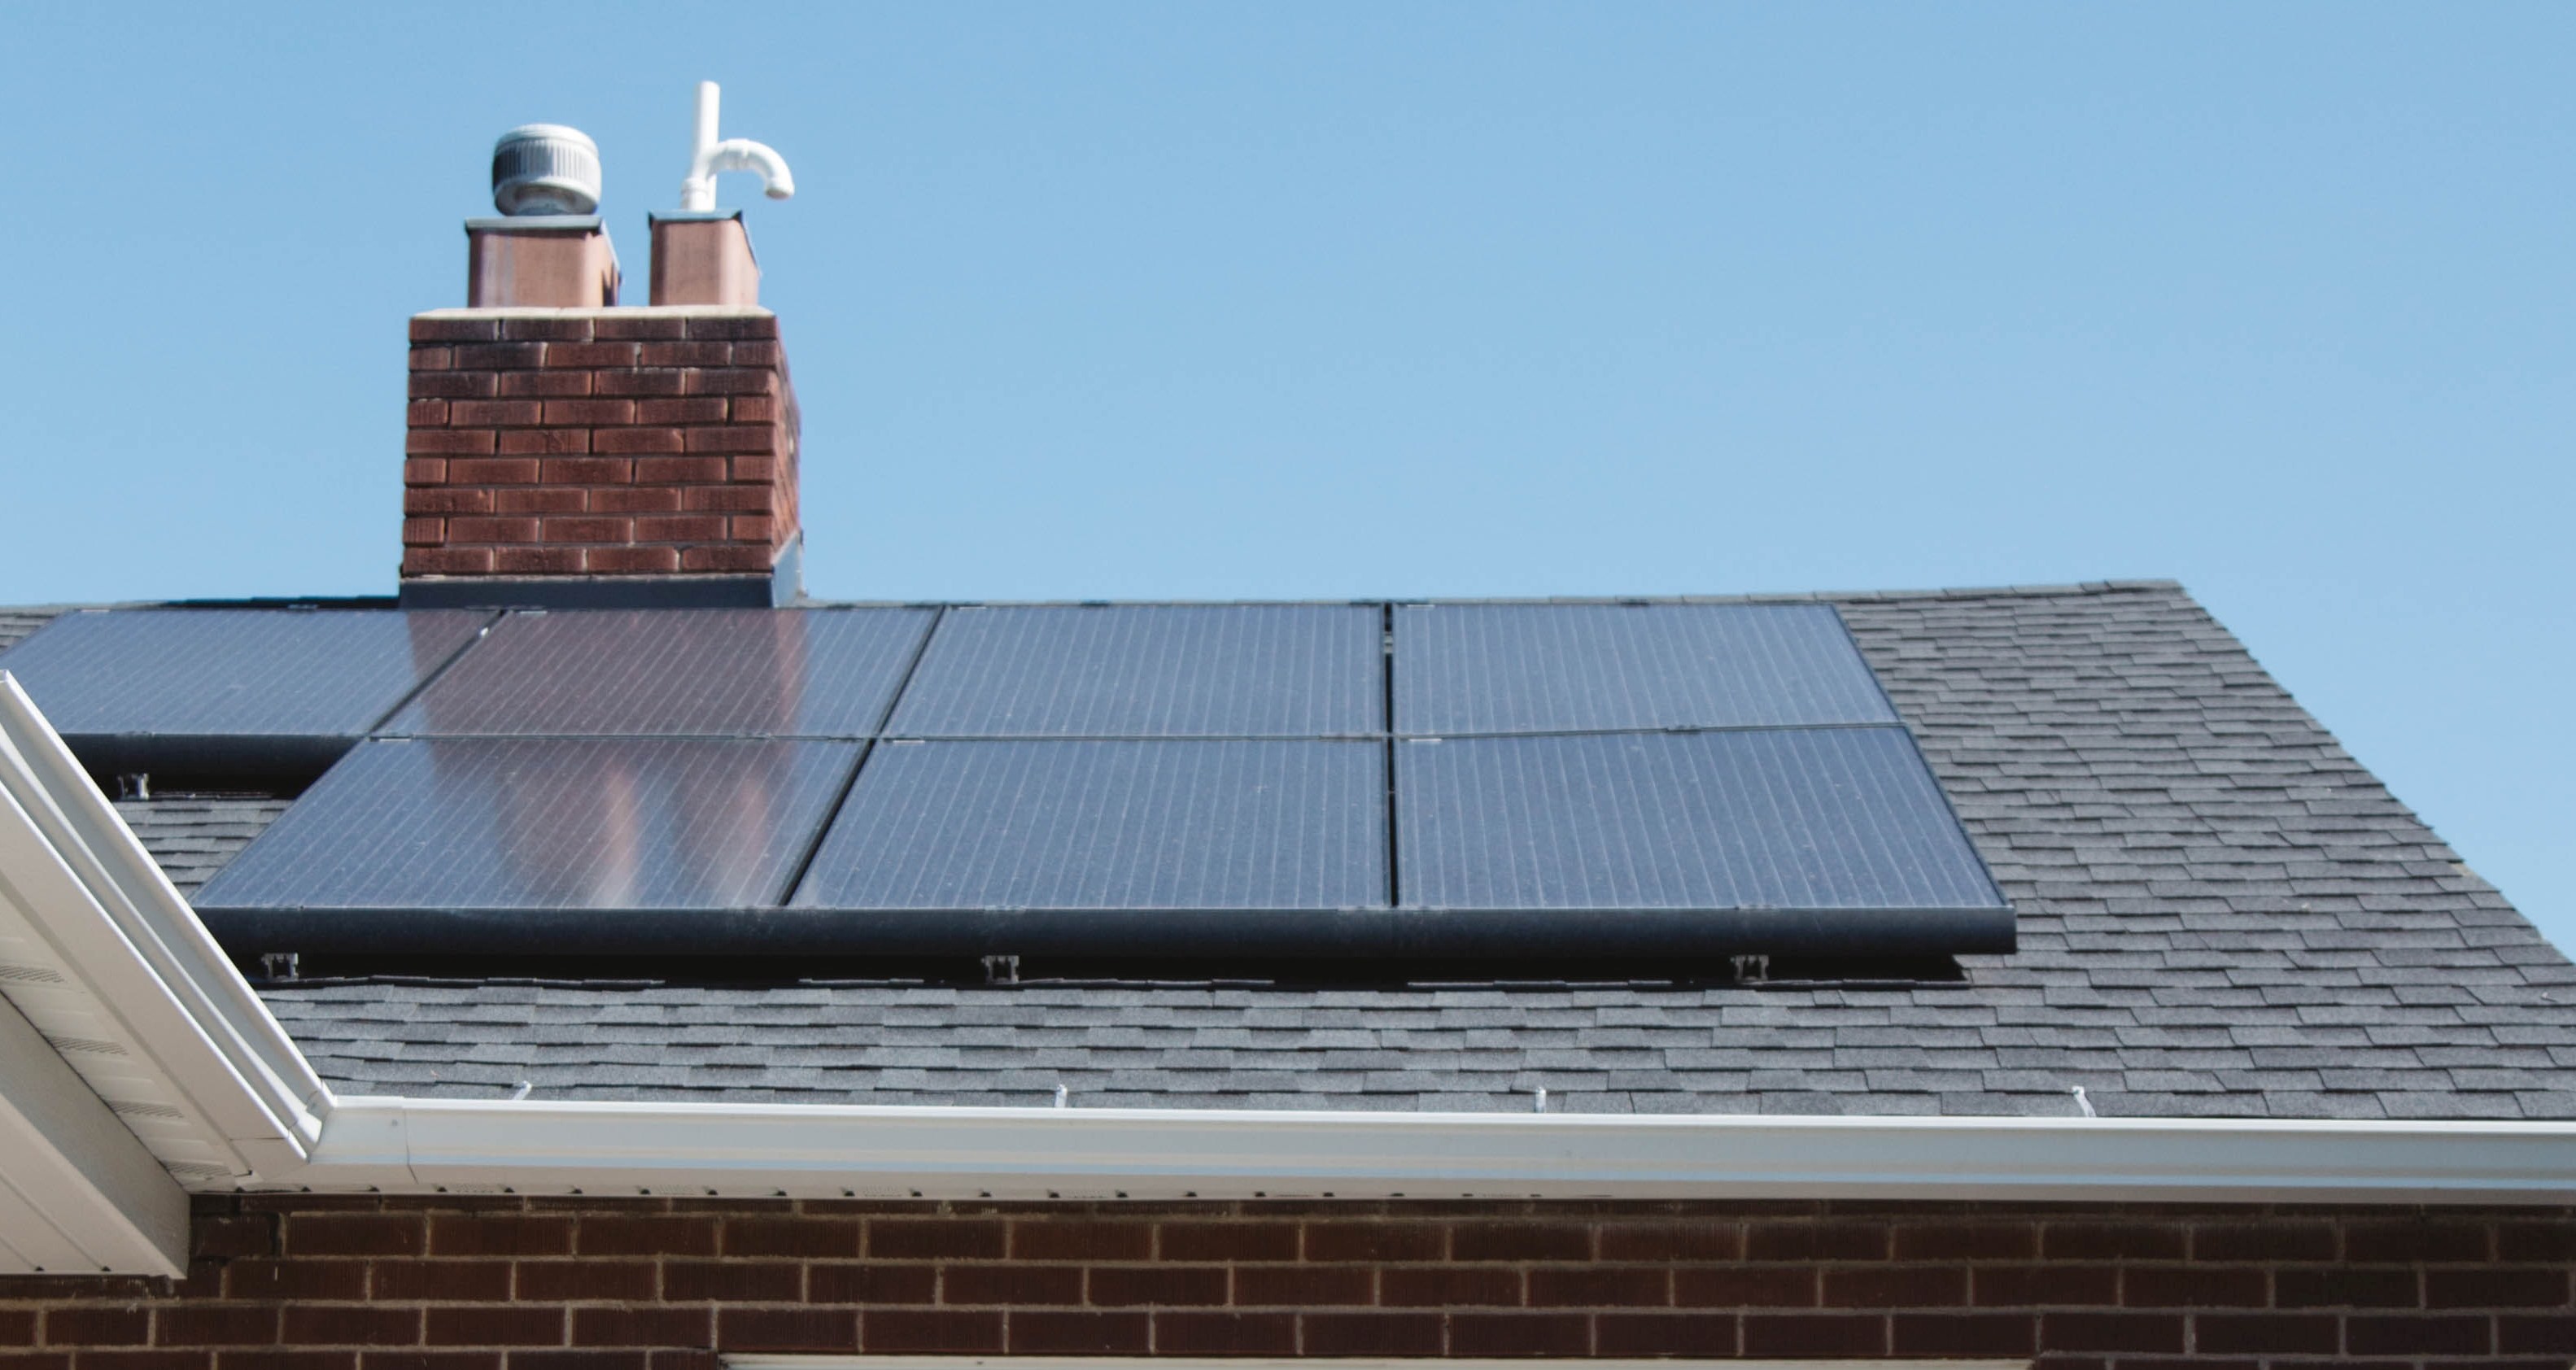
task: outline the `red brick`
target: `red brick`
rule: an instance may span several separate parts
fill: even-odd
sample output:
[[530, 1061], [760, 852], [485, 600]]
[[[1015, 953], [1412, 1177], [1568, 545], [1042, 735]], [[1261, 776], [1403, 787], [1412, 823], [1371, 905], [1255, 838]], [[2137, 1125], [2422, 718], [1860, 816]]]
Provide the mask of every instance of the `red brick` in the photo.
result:
[[285, 1310], [282, 1336], [287, 1343], [301, 1345], [417, 1345], [420, 1341], [421, 1313], [420, 1309], [321, 1305], [292, 1305]]
[[458, 458], [448, 462], [448, 479], [457, 484], [501, 485], [506, 484], [531, 484], [538, 480], [539, 464], [536, 459], [524, 457]]
[[2053, 1312], [2043, 1315], [2041, 1327], [2042, 1351], [2103, 1351], [2129, 1354], [2179, 1352], [2184, 1347], [2186, 1319], [2182, 1315], [2159, 1313], [2075, 1313]]
[[215, 1354], [208, 1350], [165, 1350], [96, 1351], [82, 1350], [78, 1363], [86, 1370], [207, 1370]]
[[2496, 1247], [2499, 1258], [2506, 1261], [2534, 1261], [2576, 1265], [2576, 1220], [2562, 1219], [2554, 1222], [2538, 1223], [2505, 1222], [2496, 1229]]
[[357, 1370], [361, 1353], [353, 1350], [291, 1350], [270, 1348], [228, 1348], [217, 1351], [217, 1370]]
[[731, 458], [728, 465], [729, 474], [734, 481], [770, 484], [778, 482], [780, 469], [779, 458], [767, 455], [743, 455]]
[[855, 1311], [817, 1308], [768, 1309], [727, 1308], [719, 1311], [715, 1347], [728, 1352], [759, 1351], [782, 1352], [854, 1353], [859, 1348], [859, 1315]]
[[[861, 1223], [855, 1218], [784, 1217], [780, 1218], [739, 1218], [727, 1221], [722, 1233], [722, 1251], [729, 1256], [755, 1255], [819, 1258], [855, 1258], [861, 1254]], [[646, 520], [636, 522], [639, 540], [663, 540], [641, 530]]]
[[432, 1307], [426, 1310], [424, 1341], [431, 1345], [458, 1346], [560, 1346], [564, 1344], [565, 1310], [539, 1306], [457, 1306]]
[[[675, 428], [639, 428], [601, 429], [592, 435], [592, 447], [595, 452], [622, 455], [675, 454], [685, 451], [685, 440], [682, 430]], [[713, 479], [721, 477], [700, 476], [684, 478]]]
[[[766, 485], [695, 485], [681, 488], [683, 507], [695, 511], [723, 511], [770, 514], [778, 504], [778, 492]], [[1439, 1236], [1438, 1229], [1427, 1229], [1435, 1241]]]
[[521, 1262], [516, 1266], [515, 1297], [523, 1301], [560, 1302], [605, 1301], [637, 1302], [654, 1299], [659, 1273], [652, 1264], [642, 1261], [573, 1260], [560, 1262], [542, 1261]]
[[587, 509], [587, 495], [582, 489], [540, 485], [529, 487], [511, 487], [488, 493], [490, 506], [495, 514], [508, 515], [581, 513]]
[[1885, 1224], [1869, 1222], [1808, 1221], [1789, 1223], [1768, 1222], [1749, 1225], [1746, 1232], [1746, 1258], [1756, 1261], [1886, 1260], [1890, 1255], [1891, 1231]]
[[1206, 1306], [1226, 1304], [1229, 1297], [1228, 1273], [1223, 1267], [1157, 1266], [1145, 1267], [1093, 1267], [1088, 1272], [1087, 1301], [1096, 1306]]
[[419, 546], [434, 546], [442, 544], [446, 539], [445, 535], [446, 525], [444, 520], [436, 518], [406, 518], [403, 523], [402, 539], [405, 544]]
[[453, 369], [496, 371], [535, 368], [543, 363], [547, 349], [546, 344], [519, 342], [458, 345], [452, 349]]
[[[2490, 1319], [2471, 1315], [2349, 1314], [2344, 1320], [2344, 1353], [2355, 1356], [2416, 1355], [2439, 1354], [2470, 1355], [2486, 1354], [2491, 1350]], [[2208, 1332], [2202, 1331], [2203, 1345], [2207, 1344]], [[2204, 1330], [2209, 1319], [2202, 1319]]]
[[802, 1268], [794, 1264], [735, 1261], [671, 1261], [664, 1266], [662, 1298], [669, 1301], [755, 1301], [784, 1302], [801, 1300]]
[[2498, 1351], [2510, 1355], [2553, 1353], [2563, 1356], [2576, 1353], [2576, 1312], [2541, 1315], [2506, 1314], [2497, 1319]]
[[491, 454], [496, 448], [496, 435], [492, 430], [470, 429], [450, 429], [420, 430], [407, 430], [405, 438], [405, 454], [415, 456], [477, 456]]
[[103, 1346], [144, 1344], [150, 1337], [150, 1313], [143, 1307], [91, 1307], [50, 1308], [45, 1314], [45, 1340], [53, 1346]]
[[1434, 1356], [1443, 1350], [1444, 1315], [1433, 1313], [1309, 1313], [1301, 1315], [1303, 1355], [1310, 1356]]
[[1729, 1261], [1741, 1259], [1743, 1252], [1743, 1230], [1732, 1221], [1714, 1220], [1607, 1224], [1598, 1229], [1599, 1258], [1610, 1261]]
[[549, 368], [593, 368], [630, 367], [637, 364], [637, 344], [623, 341], [596, 341], [587, 343], [556, 343], [544, 345], [542, 364]]
[[488, 397], [497, 392], [497, 376], [506, 373], [438, 371], [415, 371], [407, 376], [407, 397], [414, 399], [468, 399]]
[[1534, 1307], [1635, 1307], [1664, 1306], [1671, 1303], [1669, 1272], [1661, 1267], [1532, 1268], [1527, 1275], [1527, 1302]]
[[2200, 1352], [2230, 1354], [2334, 1354], [2339, 1347], [2336, 1320], [2333, 1316], [2271, 1312], [2230, 1314], [2204, 1313], [2194, 1320], [2195, 1346]]
[[2387, 1307], [2410, 1308], [2421, 1306], [2418, 1271], [2410, 1269], [2382, 1269], [2333, 1267], [2318, 1269], [2284, 1269], [2273, 1272], [2273, 1304], [2286, 1308], [2319, 1307]]
[[636, 482], [648, 484], [668, 484], [698, 482], [721, 482], [725, 477], [725, 464], [722, 458], [705, 456], [643, 456], [636, 460]]
[[594, 373], [586, 371], [542, 370], [498, 373], [494, 392], [501, 396], [531, 398], [543, 400], [586, 397], [592, 393]]
[[72, 1359], [70, 1352], [45, 1353], [13, 1351], [0, 1352], [0, 1370], [70, 1370]]
[[776, 367], [783, 363], [783, 348], [776, 342], [739, 342], [732, 347], [730, 361], [733, 366]]
[[1004, 1349], [1003, 1316], [1000, 1312], [949, 1310], [870, 1310], [861, 1314], [862, 1347], [869, 1353], [957, 1353], [998, 1352]]
[[705, 515], [641, 516], [633, 520], [633, 539], [644, 542], [709, 542], [726, 540], [727, 524], [723, 516]]
[[716, 1220], [700, 1217], [633, 1216], [586, 1215], [580, 1218], [575, 1247], [580, 1255], [671, 1256], [712, 1255], [716, 1252]]
[[1898, 1225], [1892, 1233], [1894, 1259], [1901, 1260], [2030, 1260], [2037, 1256], [2038, 1228], [2029, 1222], [1999, 1223], [1946, 1222]]
[[778, 325], [775, 315], [762, 313], [731, 315], [695, 315], [687, 318], [686, 336], [693, 340], [770, 340], [778, 337]]
[[932, 1266], [870, 1263], [845, 1265], [820, 1263], [809, 1267], [807, 1300], [814, 1303], [903, 1304], [926, 1304], [933, 1301], [939, 1282], [938, 1270]]
[[548, 518], [544, 522], [544, 539], [551, 543], [621, 543], [633, 540], [634, 521], [626, 518], [585, 516]]
[[501, 320], [501, 338], [505, 340], [555, 342], [587, 342], [592, 338], [594, 325], [592, 318], [573, 316], [520, 316]]
[[496, 1260], [466, 1261], [410, 1261], [373, 1263], [370, 1280], [370, 1297], [377, 1302], [399, 1301], [500, 1302], [511, 1298], [512, 1278], [510, 1264]]
[[1298, 1229], [1291, 1223], [1255, 1221], [1219, 1221], [1215, 1222], [1164, 1222], [1155, 1229], [1156, 1251], [1161, 1259], [1185, 1261], [1292, 1261], [1298, 1257]]
[[1459, 1313], [1450, 1318], [1448, 1355], [1487, 1357], [1582, 1357], [1590, 1353], [1591, 1321], [1586, 1315], [1569, 1313]]
[[2027, 1314], [1946, 1314], [1902, 1313], [1892, 1316], [1891, 1354], [1902, 1357], [2015, 1357], [2032, 1355], [2037, 1345], [2037, 1318]]
[[294, 1256], [329, 1255], [419, 1255], [424, 1247], [425, 1226], [419, 1214], [347, 1214], [317, 1213], [290, 1215], [284, 1227], [283, 1251]]
[[768, 395], [739, 395], [731, 398], [729, 412], [726, 417], [735, 423], [771, 423], [777, 420], [782, 410], [778, 398]]
[[2051, 1222], [2043, 1228], [2041, 1251], [2049, 1260], [2183, 1260], [2187, 1255], [2187, 1231], [2179, 1225], [2113, 1221], [2109, 1222]]
[[590, 451], [593, 435], [588, 429], [508, 429], [500, 433], [495, 449], [503, 455], [552, 457], [581, 455]]
[[676, 512], [681, 506], [681, 490], [676, 487], [655, 486], [639, 487], [621, 485], [596, 488], [587, 492], [588, 506], [593, 512], [622, 514]]
[[1376, 1271], [1361, 1267], [1319, 1266], [1269, 1267], [1237, 1267], [1233, 1273], [1233, 1303], [1242, 1306], [1299, 1307], [1364, 1306], [1376, 1303]]
[[2259, 1221], [2195, 1224], [2190, 1230], [2190, 1253], [2194, 1261], [2330, 1261], [2336, 1258], [2337, 1236], [2334, 1226], [2323, 1222], [2270, 1219]]
[[436, 427], [446, 424], [449, 407], [449, 401], [442, 399], [414, 399], [407, 404], [406, 421], [409, 427]]
[[404, 575], [465, 575], [487, 573], [492, 569], [493, 557], [489, 548], [412, 548], [405, 552], [402, 569]]
[[1739, 1319], [1733, 1314], [1686, 1313], [1604, 1313], [1595, 1318], [1595, 1354], [1602, 1356], [1677, 1356], [1732, 1357], [1739, 1353]]
[[436, 372], [452, 369], [454, 365], [454, 348], [438, 346], [425, 347], [416, 346], [410, 350], [407, 363], [408, 370], [413, 373]]
[[942, 1271], [939, 1283], [939, 1302], [953, 1305], [1080, 1305], [1083, 1301], [1084, 1273], [1079, 1267], [1064, 1265], [991, 1264], [950, 1266]]
[[1151, 1350], [1150, 1320], [1145, 1313], [1090, 1313], [1022, 1310], [1010, 1313], [1008, 1320], [1008, 1349], [1015, 1354], [1140, 1355]]
[[2345, 1228], [2344, 1259], [2351, 1262], [2398, 1262], [2403, 1263], [2484, 1261], [2489, 1255], [2489, 1230], [2482, 1224], [2434, 1219], [2354, 1222]]
[[1253, 1313], [1157, 1312], [1151, 1316], [1156, 1353], [1166, 1355], [1290, 1355], [1296, 1351], [1296, 1318], [1287, 1313]]
[[2114, 1266], [2048, 1264], [2019, 1266], [1978, 1266], [1971, 1270], [1972, 1302], [1983, 1307], [2111, 1305], [2117, 1302], [2119, 1270]]
[[1451, 1259], [1459, 1261], [1484, 1261], [1589, 1260], [1592, 1255], [1591, 1231], [1587, 1225], [1544, 1222], [1472, 1222], [1456, 1225], [1451, 1232]]
[[1818, 1272], [1812, 1265], [1780, 1268], [1748, 1267], [1679, 1268], [1673, 1272], [1674, 1303], [1686, 1307], [1723, 1307], [1778, 1308], [1813, 1307], [1819, 1303]]
[[636, 406], [634, 401], [623, 398], [568, 398], [546, 400], [543, 407], [544, 423], [557, 426], [602, 426], [630, 424], [635, 421]]
[[674, 397], [642, 400], [633, 406], [633, 422], [663, 425], [721, 425], [728, 421], [728, 401], [722, 397]]
[[2424, 1276], [2427, 1305], [2436, 1308], [2554, 1307], [2569, 1304], [2569, 1272], [2563, 1268], [2508, 1269], [2484, 1268], [2452, 1270], [2428, 1269]]
[[1516, 1270], [1471, 1269], [1443, 1266], [1388, 1269], [1380, 1272], [1380, 1303], [1392, 1307], [1514, 1306], [1522, 1304], [1522, 1275]]
[[415, 316], [409, 320], [408, 336], [411, 341], [444, 343], [492, 341], [499, 337], [497, 318], [481, 317], [474, 318], [460, 317], [438, 318]]
[[594, 336], [603, 340], [676, 340], [686, 337], [686, 319], [676, 315], [645, 315], [620, 311], [597, 319]]
[[404, 504], [405, 514], [418, 516], [487, 513], [492, 509], [492, 494], [489, 490], [448, 487], [420, 487], [406, 490]]
[[0, 1311], [0, 1347], [31, 1347], [36, 1341], [37, 1314], [31, 1308]]
[[361, 1353], [363, 1370], [500, 1370], [504, 1354], [496, 1350], [472, 1351], [441, 1350], [437, 1351], [376, 1349]]
[[448, 463], [445, 459], [432, 458], [409, 458], [404, 463], [404, 479], [407, 486], [436, 485], [446, 483]]
[[542, 421], [543, 402], [531, 399], [489, 399], [485, 400], [458, 400], [449, 402], [454, 423], [460, 426], [503, 427], [523, 427], [534, 426]]
[[[698, 427], [684, 429], [686, 449], [690, 453], [727, 454], [738, 453], [775, 454], [779, 449], [780, 435], [776, 425], [757, 424]], [[491, 403], [480, 401], [460, 401], [459, 404]]]
[[765, 368], [718, 368], [693, 369], [687, 373], [688, 392], [694, 394], [775, 394], [780, 386], [781, 378], [776, 370]]
[[516, 1349], [509, 1354], [510, 1370], [649, 1370], [657, 1353], [640, 1350], [583, 1349], [561, 1350]]
[[459, 517], [449, 521], [451, 539], [457, 542], [476, 543], [531, 543], [539, 540], [539, 522], [536, 518], [490, 517]]
[[538, 465], [539, 476], [545, 484], [561, 486], [623, 484], [632, 479], [633, 461], [626, 457], [568, 455], [548, 458]]
[[673, 547], [593, 546], [583, 551], [583, 566], [586, 571], [602, 574], [642, 574], [677, 573], [680, 569], [680, 551]]
[[629, 364], [647, 367], [725, 367], [731, 363], [732, 349], [730, 344], [722, 342], [679, 342], [658, 341], [642, 343], [634, 361]]
[[630, 1308], [582, 1308], [573, 1311], [571, 1343], [581, 1346], [650, 1346], [659, 1345], [702, 1346], [710, 1344], [713, 1310], [703, 1307], [646, 1307]]
[[585, 569], [583, 550], [576, 546], [539, 546], [498, 547], [493, 551], [493, 569], [500, 574], [526, 575], [578, 574]]
[[678, 369], [630, 370], [593, 372], [593, 394], [635, 397], [674, 396], [686, 393], [691, 372]]
[[1881, 1314], [1748, 1314], [1742, 1320], [1742, 1347], [1746, 1356], [1824, 1357], [1828, 1356], [1871, 1357], [1887, 1355], [1888, 1335], [1887, 1319]]

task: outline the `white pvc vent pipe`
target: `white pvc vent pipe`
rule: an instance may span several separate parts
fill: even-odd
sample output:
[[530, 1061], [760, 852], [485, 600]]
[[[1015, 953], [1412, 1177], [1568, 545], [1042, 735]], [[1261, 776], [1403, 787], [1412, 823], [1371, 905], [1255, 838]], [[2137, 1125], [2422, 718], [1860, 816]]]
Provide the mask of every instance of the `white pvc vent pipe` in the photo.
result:
[[794, 196], [793, 177], [781, 154], [763, 143], [746, 139], [718, 140], [720, 87], [713, 81], [703, 81], [697, 86], [692, 157], [688, 174], [682, 185], [681, 209], [686, 212], [706, 213], [716, 208], [716, 176], [725, 171], [747, 171], [760, 175], [768, 198], [783, 200]]

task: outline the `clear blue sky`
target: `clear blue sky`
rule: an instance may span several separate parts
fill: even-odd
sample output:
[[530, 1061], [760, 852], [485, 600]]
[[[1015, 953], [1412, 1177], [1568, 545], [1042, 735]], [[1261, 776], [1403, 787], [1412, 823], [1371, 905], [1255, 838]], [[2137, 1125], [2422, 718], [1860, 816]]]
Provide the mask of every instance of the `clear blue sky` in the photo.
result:
[[463, 216], [486, 212], [489, 141], [520, 121], [571, 122], [601, 143], [612, 229], [640, 283], [646, 211], [676, 205], [695, 79], [725, 82], [725, 131], [778, 146], [802, 194], [773, 206], [738, 178], [804, 403], [810, 588], [828, 597], [1200, 597], [1712, 592], [2179, 577], [2343, 740], [2561, 942], [2576, 947], [2567, 682], [2576, 672], [2576, 156], [2576, 8], [2565, 6], [1422, 5], [620, 6], [12, 7], [0, 53], [7, 328], [1, 331], [0, 602], [390, 591], [397, 551], [404, 315], [463, 301]]

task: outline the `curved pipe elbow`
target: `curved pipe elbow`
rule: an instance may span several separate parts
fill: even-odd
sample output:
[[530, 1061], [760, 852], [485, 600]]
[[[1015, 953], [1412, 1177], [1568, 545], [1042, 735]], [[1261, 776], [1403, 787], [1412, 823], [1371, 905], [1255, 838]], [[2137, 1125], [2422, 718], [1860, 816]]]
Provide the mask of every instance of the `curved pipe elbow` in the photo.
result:
[[762, 178], [768, 198], [784, 200], [795, 194], [792, 174], [783, 157], [769, 146], [749, 139], [728, 139], [700, 152], [683, 187], [684, 208], [705, 212], [714, 208], [715, 176], [728, 171], [753, 172]]

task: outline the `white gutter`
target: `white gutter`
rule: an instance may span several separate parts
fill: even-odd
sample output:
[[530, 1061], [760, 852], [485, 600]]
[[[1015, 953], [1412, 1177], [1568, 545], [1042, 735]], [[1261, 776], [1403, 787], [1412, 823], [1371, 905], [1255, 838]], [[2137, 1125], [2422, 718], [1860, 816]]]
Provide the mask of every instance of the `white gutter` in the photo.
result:
[[[2576, 1204], [2576, 1123], [2195, 1119], [1684, 1116], [605, 1103], [333, 1096], [14, 682], [0, 674], [0, 948], [58, 983], [14, 975], [0, 989], [55, 1046], [96, 1031], [113, 1038], [119, 1055], [64, 1051], [79, 1075], [0, 1060], [0, 1104], [13, 1092], [30, 1104], [0, 1132], [77, 1139], [100, 1115], [60, 1104], [64, 1080], [85, 1080], [187, 1188], [737, 1195], [1053, 1198], [1835, 1197], [1970, 1200]], [[144, 1122], [162, 1090], [225, 1163], [193, 1167]], [[99, 1221], [132, 1237], [163, 1225], [169, 1196], [137, 1192]], [[83, 1168], [69, 1143], [24, 1176], [71, 1175]], [[0, 1135], [0, 1184], [21, 1176], [9, 1147]], [[88, 1166], [99, 1187], [132, 1181], [125, 1170]]]
[[1539, 1115], [1352, 1112], [669, 1104], [340, 1097], [332, 1104], [310, 1166], [281, 1180], [310, 1189], [505, 1190], [546, 1193], [975, 1198], [1692, 1198], [1821, 1197], [1988, 1200], [2557, 1204], [2576, 1202], [2576, 1124], [2148, 1119]]

